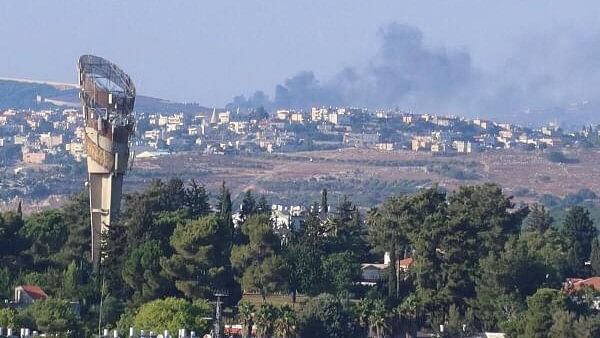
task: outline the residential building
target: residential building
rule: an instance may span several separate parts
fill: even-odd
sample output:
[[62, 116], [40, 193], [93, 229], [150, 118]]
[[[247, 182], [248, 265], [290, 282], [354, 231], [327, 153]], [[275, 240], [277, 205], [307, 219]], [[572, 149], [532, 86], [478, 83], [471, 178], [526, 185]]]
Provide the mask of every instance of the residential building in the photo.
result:
[[454, 141], [453, 142], [453, 146], [457, 153], [469, 153], [473, 152], [473, 145], [470, 141], [456, 140]]
[[29, 305], [35, 302], [40, 300], [44, 300], [48, 298], [48, 296], [39, 286], [35, 285], [22, 285], [16, 287], [14, 291], [14, 301], [16, 305], [24, 306]]
[[44, 133], [39, 135], [39, 140], [41, 144], [48, 148], [53, 148], [62, 145], [63, 141], [63, 137], [62, 134], [54, 135], [50, 133]]
[[431, 146], [432, 142], [432, 138], [429, 136], [414, 136], [411, 141], [411, 149], [414, 151], [418, 151], [422, 149], [429, 149]]
[[392, 143], [378, 143], [375, 145], [375, 149], [382, 151], [393, 151], [394, 149], [394, 144]]
[[343, 142], [345, 145], [357, 147], [374, 147], [379, 141], [379, 134], [357, 133], [345, 133], [343, 138]]
[[46, 157], [46, 153], [40, 151], [38, 152], [27, 151], [23, 152], [23, 162], [27, 164], [41, 164], [45, 161]]

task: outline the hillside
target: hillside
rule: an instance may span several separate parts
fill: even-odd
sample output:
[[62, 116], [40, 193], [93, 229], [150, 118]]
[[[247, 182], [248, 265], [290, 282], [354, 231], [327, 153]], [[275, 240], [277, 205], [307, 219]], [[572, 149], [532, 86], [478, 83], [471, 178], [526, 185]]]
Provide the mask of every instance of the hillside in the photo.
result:
[[[79, 106], [78, 90], [75, 85], [62, 84], [37, 81], [24, 80], [0, 79], [0, 110], [11, 109], [45, 109], [55, 107], [58, 105]], [[147, 112], [161, 112], [166, 113], [177, 112], [192, 113], [209, 109], [194, 103], [180, 103], [142, 95], [139, 95], [136, 100], [135, 110]], [[37, 102], [38, 95], [44, 98], [44, 102]]]

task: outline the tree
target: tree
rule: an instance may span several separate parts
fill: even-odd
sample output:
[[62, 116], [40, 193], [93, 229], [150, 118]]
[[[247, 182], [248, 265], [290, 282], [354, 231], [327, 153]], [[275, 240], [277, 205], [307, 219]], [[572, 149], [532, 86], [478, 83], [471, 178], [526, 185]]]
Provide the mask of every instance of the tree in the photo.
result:
[[11, 266], [18, 269], [23, 265], [22, 259], [20, 259], [21, 253], [28, 248], [29, 244], [27, 238], [23, 235], [22, 230], [24, 226], [24, 222], [20, 214], [11, 212], [0, 214], [0, 263], [6, 266]]
[[0, 310], [0, 327], [7, 328], [17, 328], [24, 327], [21, 325], [25, 324], [19, 319], [19, 314], [15, 309], [11, 308], [3, 308], [1, 309]]
[[[563, 283], [565, 278], [572, 276], [572, 266], [578, 263], [570, 263], [577, 260], [571, 244], [570, 240], [563, 235], [558, 231], [551, 228], [542, 233], [532, 232], [525, 232], [520, 235], [520, 240], [526, 243], [529, 251], [537, 256], [547, 268], [547, 283], [553, 287], [557, 287]], [[572, 258], [568, 257], [572, 254]]]
[[128, 242], [127, 230], [121, 219], [114, 219], [111, 224], [108, 230], [102, 234], [101, 253], [101, 260], [99, 266], [99, 278], [96, 279], [96, 288], [101, 287], [101, 283], [105, 285], [107, 293], [120, 299], [124, 299], [129, 296], [127, 287], [123, 280], [122, 271], [124, 261], [128, 256], [131, 249], [139, 245], [136, 239], [136, 245], [132, 247], [124, 243]]
[[256, 261], [246, 268], [241, 280], [241, 284], [244, 290], [254, 290], [259, 291], [265, 302], [266, 300], [266, 296], [271, 293], [277, 291], [285, 291], [287, 282], [286, 273], [287, 271], [285, 262], [282, 257], [278, 255], [265, 257], [261, 262]]
[[133, 291], [131, 299], [132, 303], [136, 305], [150, 301], [159, 297], [163, 297], [172, 293], [167, 281], [161, 274], [162, 270], [160, 264], [160, 259], [166, 255], [157, 240], [149, 240], [134, 249], [123, 263], [122, 272], [123, 280], [129, 288]]
[[251, 216], [242, 226], [242, 231], [248, 239], [248, 243], [234, 246], [231, 256], [231, 261], [244, 290], [255, 290], [260, 292], [264, 300], [269, 292], [287, 289], [287, 271], [285, 262], [281, 254], [281, 242], [279, 238], [273, 231], [269, 215], [261, 214]]
[[590, 216], [589, 211], [579, 206], [573, 206], [567, 213], [563, 225], [563, 233], [571, 242], [577, 258], [577, 263], [576, 272], [580, 273], [584, 273], [583, 268], [585, 263], [590, 257], [592, 241], [599, 234], [593, 223]]
[[270, 338], [273, 334], [275, 326], [275, 321], [278, 316], [277, 309], [272, 305], [268, 303], [263, 303], [259, 308], [255, 315], [255, 319], [257, 330], [257, 338]]
[[75, 260], [69, 264], [67, 268], [63, 274], [63, 280], [62, 287], [60, 290], [61, 297], [65, 299], [78, 300], [79, 298], [79, 293], [80, 275], [76, 265]]
[[322, 256], [324, 255], [325, 241], [323, 226], [318, 214], [318, 209], [314, 206], [310, 210], [305, 220], [304, 225], [298, 233], [293, 233], [285, 249], [286, 260], [289, 274], [289, 284], [293, 299], [297, 291], [311, 296], [315, 296], [323, 292], [326, 288], [327, 281], [322, 270]]
[[323, 189], [321, 194], [320, 209], [321, 213], [326, 215], [327, 214], [329, 210], [328, 199], [328, 193], [327, 189]]
[[554, 220], [548, 211], [547, 212], [544, 205], [535, 203], [530, 209], [529, 214], [525, 220], [525, 229], [526, 231], [542, 233], [549, 229], [554, 221]]
[[457, 305], [461, 310], [465, 309], [467, 300], [475, 297], [475, 280], [478, 264], [481, 257], [485, 257], [489, 254], [498, 254], [503, 248], [509, 237], [518, 233], [524, 213], [510, 211], [514, 206], [510, 199], [503, 196], [500, 186], [489, 184], [478, 186], [463, 186], [448, 197], [448, 219], [446, 233], [439, 248], [443, 252], [442, 259], [442, 265], [445, 272], [444, 288], [451, 304]]
[[446, 231], [447, 213], [446, 195], [435, 187], [422, 190], [410, 198], [409, 221], [413, 225], [412, 229], [407, 233], [414, 250], [413, 256], [414, 260], [413, 274], [417, 297], [422, 300], [424, 310], [430, 314], [430, 321], [442, 322], [447, 301], [446, 295], [442, 293], [443, 283], [442, 255], [441, 248]]
[[238, 304], [238, 314], [239, 318], [242, 322], [242, 338], [251, 338], [252, 329], [254, 322], [255, 307], [253, 304], [246, 301], [243, 301]]
[[466, 222], [471, 227], [477, 227], [477, 235], [481, 243], [480, 247], [477, 251], [479, 257], [483, 257], [492, 252], [497, 253], [501, 251], [509, 237], [519, 233], [521, 224], [524, 218], [527, 214], [528, 208], [522, 208], [512, 211], [515, 206], [510, 197], [505, 197], [500, 186], [488, 183], [477, 186], [463, 186], [456, 192], [450, 196], [448, 200], [449, 206], [448, 210], [451, 218], [454, 218], [456, 223]]
[[513, 212], [514, 205], [511, 200], [503, 195], [500, 187], [493, 184], [484, 184], [479, 186], [463, 186], [449, 196], [447, 200], [447, 207], [443, 207], [444, 212], [438, 220], [436, 232], [440, 240], [435, 248], [441, 274], [439, 281], [440, 287], [438, 304], [443, 305], [440, 309], [443, 314], [447, 313], [451, 305], [455, 305], [460, 312], [464, 312], [468, 306], [467, 302], [475, 297], [475, 282], [480, 259], [490, 254], [497, 254], [504, 248], [504, 244], [511, 237], [519, 233], [520, 225], [527, 209], [521, 209]]
[[217, 201], [217, 209], [222, 217], [225, 215], [231, 214], [232, 210], [232, 205], [230, 192], [228, 188], [226, 186], [225, 182], [223, 180], [221, 188], [221, 193], [218, 198]]
[[336, 297], [327, 294], [323, 294], [309, 300], [304, 306], [300, 315], [298, 332], [300, 337], [340, 338], [347, 338], [356, 337], [358, 332], [354, 314], [352, 310], [348, 305], [343, 303]]
[[145, 241], [151, 239], [159, 240], [163, 244], [163, 248], [167, 249], [169, 238], [178, 222], [184, 219], [188, 219], [188, 211], [186, 205], [187, 195], [183, 181], [179, 179], [171, 179], [165, 183], [160, 180], [152, 181], [149, 187], [143, 192], [135, 192], [124, 196], [125, 204], [124, 211], [121, 213], [123, 225], [126, 231], [126, 240], [129, 248], [133, 248]]
[[581, 317], [574, 323], [573, 328], [573, 336], [580, 338], [591, 338], [600, 337], [600, 315], [596, 314], [595, 315], [591, 315], [587, 317]]
[[559, 311], [567, 309], [567, 298], [560, 290], [541, 288], [533, 295], [527, 298], [527, 310], [524, 315], [524, 327], [523, 332], [526, 337], [537, 338], [544, 338], [549, 337], [548, 334], [553, 324], [553, 314]]
[[189, 185], [185, 190], [185, 205], [188, 210], [190, 218], [196, 218], [207, 215], [210, 211], [209, 198], [205, 188], [203, 185], [199, 184], [192, 178]]
[[520, 239], [512, 239], [505, 245], [505, 250], [498, 255], [492, 254], [482, 259], [480, 264], [479, 275], [476, 279], [476, 298], [473, 302], [473, 306], [484, 330], [497, 330], [502, 322], [515, 319], [525, 305], [525, 298], [535, 293], [537, 289], [547, 283], [547, 275], [551, 273], [551, 268], [546, 266], [535, 252], [531, 251], [526, 242]]
[[32, 215], [25, 220], [25, 225], [21, 230], [22, 234], [31, 242], [31, 246], [28, 251], [32, 256], [35, 262], [40, 262], [44, 268], [48, 264], [52, 256], [60, 250], [67, 237], [68, 231], [62, 215], [60, 211], [55, 209], [49, 209]]
[[9, 269], [5, 267], [1, 268], [0, 269], [0, 299], [9, 299], [9, 298], [12, 293], [11, 286], [12, 288], [11, 282], [12, 284], [12, 277]]
[[591, 264], [592, 272], [594, 276], [600, 276], [600, 241], [597, 237], [593, 239], [591, 247], [590, 260]]
[[357, 208], [345, 195], [340, 202], [333, 217], [331, 219], [329, 233], [332, 237], [330, 248], [327, 250], [331, 253], [338, 252], [350, 251], [358, 257], [364, 257], [368, 251], [365, 239], [366, 237], [366, 228], [365, 228]]
[[373, 333], [372, 330], [372, 326], [370, 322], [370, 319], [373, 306], [373, 302], [370, 298], [365, 298], [359, 302], [356, 306], [355, 310], [359, 326], [367, 330], [367, 337], [372, 337]]
[[64, 221], [67, 226], [68, 235], [66, 241], [57, 255], [57, 260], [65, 266], [74, 261], [79, 265], [87, 264], [90, 259], [91, 249], [91, 239], [89, 205], [89, 193], [87, 189], [72, 196], [69, 200], [66, 205], [62, 207], [61, 212]]
[[285, 305], [280, 308], [278, 312], [278, 316], [275, 322], [275, 331], [278, 337], [283, 338], [291, 338], [296, 336], [297, 322], [296, 315], [293, 309], [289, 305]]
[[321, 261], [321, 257], [305, 245], [301, 244], [294, 244], [286, 247], [286, 260], [290, 279], [289, 284], [294, 298], [296, 291], [306, 294], [310, 296], [314, 296], [322, 292], [325, 288], [324, 286], [325, 282], [323, 275]]
[[162, 258], [160, 264], [168, 277], [185, 296], [192, 299], [199, 297], [210, 298], [216, 290], [227, 289], [230, 293], [229, 301], [237, 302], [238, 293], [235, 289], [229, 259], [231, 243], [227, 240], [231, 238], [230, 229], [222, 223], [216, 215], [203, 216], [197, 220], [179, 224], [171, 237], [170, 242], [176, 254], [168, 258]]
[[349, 251], [346, 252], [334, 253], [327, 256], [323, 259], [322, 264], [323, 265], [322, 270], [326, 277], [328, 291], [335, 294], [341, 294], [350, 290], [352, 286], [360, 277], [360, 261], [358, 260], [356, 255]]
[[[381, 255], [388, 253], [391, 261], [394, 262], [400, 258], [404, 258], [404, 253], [409, 247], [408, 235], [413, 225], [413, 206], [411, 200], [405, 196], [394, 196], [385, 200], [381, 207], [372, 209], [367, 218], [369, 244]], [[388, 297], [392, 298], [397, 298], [399, 293], [399, 283], [395, 264], [390, 264], [388, 270]]]
[[193, 330], [197, 332], [208, 332], [210, 329], [210, 323], [204, 318], [213, 316], [211, 305], [205, 300], [199, 299], [192, 303], [184, 299], [176, 298], [165, 298], [146, 303], [141, 306], [135, 315], [133, 322], [134, 327], [148, 331], [161, 332], [166, 329], [172, 332], [176, 332], [180, 329], [184, 328], [188, 330]]
[[556, 338], [569, 338], [573, 337], [574, 329], [574, 325], [576, 321], [576, 317], [573, 313], [566, 311], [562, 310], [558, 311], [552, 315], [552, 319], [553, 323], [548, 334], [549, 337]]
[[35, 320], [38, 329], [45, 333], [54, 334], [65, 334], [69, 332], [77, 331], [79, 327], [79, 323], [71, 305], [68, 301], [60, 299], [51, 298], [44, 300], [35, 302], [30, 309], [32, 316]]
[[263, 193], [259, 199], [256, 208], [256, 212], [262, 214], [269, 214], [271, 213], [271, 209], [267, 200], [266, 196]]
[[411, 294], [401, 302], [395, 310], [395, 311], [398, 316], [401, 327], [401, 331], [403, 331], [406, 338], [416, 338], [419, 327], [421, 321], [422, 311], [423, 311], [421, 301], [417, 298], [415, 294]]
[[256, 201], [253, 195], [251, 190], [247, 190], [244, 195], [242, 201], [242, 203], [240, 213], [241, 218], [244, 220], [248, 217], [252, 215], [257, 213], [257, 208]]
[[443, 332], [439, 332], [441, 337], [456, 338], [468, 338], [473, 337], [473, 333], [468, 324], [467, 325], [468, 318], [460, 312], [456, 305], [450, 305]]
[[370, 314], [369, 319], [369, 324], [373, 327], [375, 334], [375, 338], [383, 338], [385, 335], [385, 331], [389, 330], [388, 319], [388, 312], [383, 301], [377, 300], [373, 303], [373, 307]]

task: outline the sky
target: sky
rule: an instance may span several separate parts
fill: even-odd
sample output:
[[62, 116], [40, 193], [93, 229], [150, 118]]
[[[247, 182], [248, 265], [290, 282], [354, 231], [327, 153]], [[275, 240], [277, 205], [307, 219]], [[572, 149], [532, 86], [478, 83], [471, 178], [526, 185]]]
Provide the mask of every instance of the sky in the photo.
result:
[[[576, 67], [575, 88], [587, 88], [600, 83], [600, 74], [589, 76], [583, 67], [590, 65], [600, 49], [600, 1], [503, 0], [499, 1], [464, 0], [429, 0], [357, 1], [353, 0], [287, 1], [230, 0], [208, 1], [172, 1], [138, 0], [119, 1], [43, 0], [36, 1], [4, 0], [0, 2], [0, 76], [76, 83], [76, 61], [79, 55], [89, 53], [105, 57], [120, 65], [134, 79], [139, 93], [184, 102], [197, 102], [206, 106], [224, 106], [240, 93], [248, 96], [260, 89], [276, 101], [276, 86], [284, 87], [287, 103], [305, 94], [303, 87], [294, 94], [294, 84], [285, 81], [305, 72], [314, 77], [307, 80], [313, 94], [325, 101], [348, 100], [358, 104], [370, 104], [369, 99], [360, 97], [365, 92], [375, 95], [400, 82], [405, 84], [400, 91], [380, 94], [383, 104], [414, 104], [428, 108], [429, 95], [444, 95], [450, 97], [430, 107], [478, 108], [506, 99], [505, 93], [510, 91], [510, 99], [522, 105], [524, 96], [547, 100], [550, 91], [552, 98], [578, 99], [577, 95], [561, 96], [570, 87], [561, 85], [540, 89], [540, 83], [545, 83], [546, 67], [551, 68], [551, 83], [557, 82]], [[433, 83], [380, 75], [388, 69], [399, 73], [409, 66], [435, 69], [446, 75], [435, 78], [448, 86], [441, 88]], [[415, 49], [422, 51], [413, 58], [426, 57], [427, 62], [412, 61], [408, 64], [396, 60], [399, 54]], [[454, 97], [464, 97], [475, 88], [483, 88], [476, 103]], [[430, 76], [426, 70], [413, 72], [409, 69], [410, 77]], [[520, 86], [518, 76], [527, 72], [528, 85]], [[585, 51], [583, 55], [572, 55], [580, 46]], [[501, 88], [491, 85], [499, 82], [511, 84]], [[369, 88], [356, 84], [373, 81]], [[405, 45], [397, 49], [394, 44]]]

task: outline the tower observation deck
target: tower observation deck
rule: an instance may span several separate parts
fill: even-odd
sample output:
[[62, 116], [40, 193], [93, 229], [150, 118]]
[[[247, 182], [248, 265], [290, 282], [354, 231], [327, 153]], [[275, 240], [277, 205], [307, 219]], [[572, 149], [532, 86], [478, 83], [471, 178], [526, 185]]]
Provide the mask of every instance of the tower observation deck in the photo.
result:
[[88, 182], [90, 205], [92, 240], [92, 261], [97, 264], [100, 259], [101, 241], [102, 233], [108, 230], [114, 217], [119, 213], [121, 201], [123, 177], [127, 170], [130, 155], [129, 148], [134, 126], [134, 120], [131, 114], [135, 101], [135, 88], [130, 77], [114, 64], [100, 57], [89, 55], [83, 55], [78, 61], [80, 96], [85, 122], [85, 144], [87, 156]]

